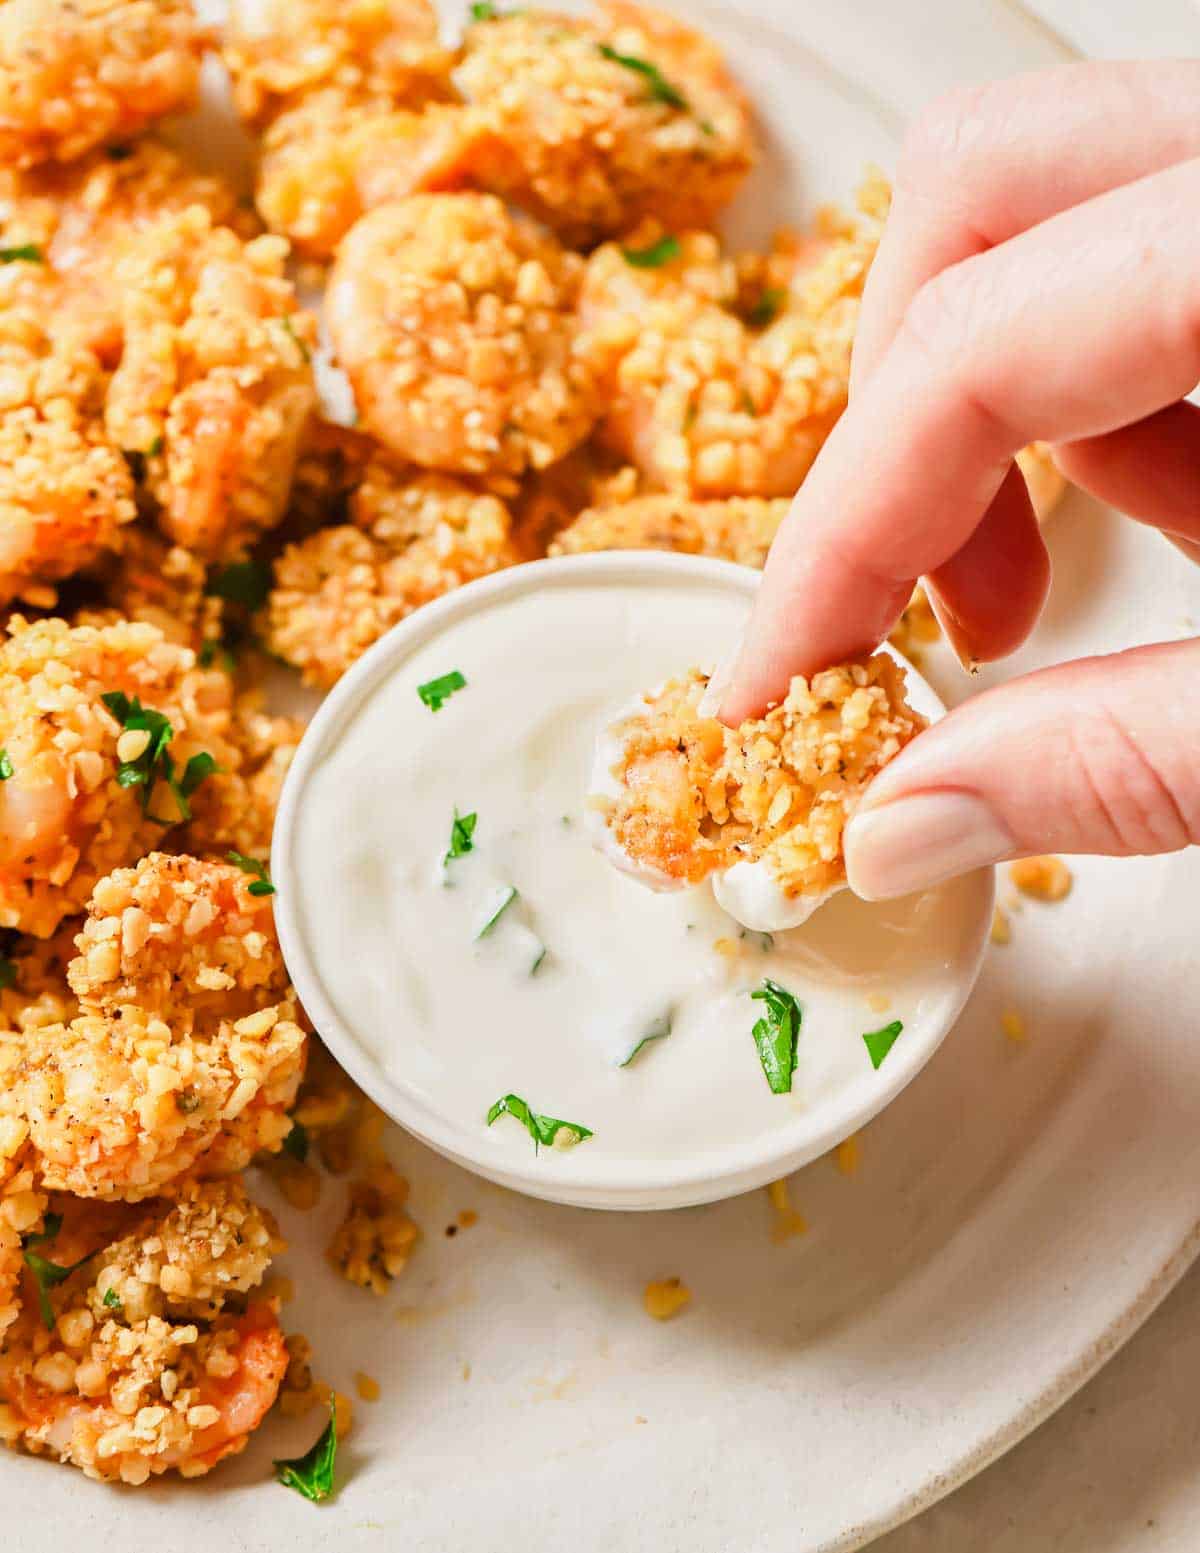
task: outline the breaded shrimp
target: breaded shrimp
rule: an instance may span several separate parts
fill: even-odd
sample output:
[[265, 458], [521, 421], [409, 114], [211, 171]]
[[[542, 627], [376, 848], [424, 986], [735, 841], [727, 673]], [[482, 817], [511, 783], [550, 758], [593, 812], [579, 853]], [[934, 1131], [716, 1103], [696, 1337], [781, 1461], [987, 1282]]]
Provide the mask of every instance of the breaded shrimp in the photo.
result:
[[47, 1195], [41, 1188], [32, 1164], [33, 1155], [28, 1143], [28, 1126], [10, 1105], [8, 1098], [9, 1073], [19, 1059], [19, 1045], [10, 1037], [0, 1033], [0, 1351], [4, 1346], [5, 1336], [20, 1312], [24, 1268], [23, 1239], [39, 1228], [48, 1203]]
[[146, 493], [160, 507], [159, 524], [171, 539], [208, 558], [236, 557], [283, 516], [303, 430], [316, 401], [310, 362], [316, 322], [298, 307], [293, 288], [282, 276], [286, 245], [268, 236], [244, 244], [230, 229], [215, 227], [204, 209], [193, 207], [156, 224], [131, 244], [117, 268], [122, 304], [123, 352], [107, 395], [106, 425], [116, 445], [143, 455]]
[[328, 687], [380, 636], [415, 609], [463, 583], [514, 563], [518, 558], [511, 539], [511, 517], [502, 501], [445, 476], [398, 473], [376, 460], [351, 499], [352, 524], [323, 529], [288, 549], [278, 561], [267, 613], [267, 641], [272, 651], [300, 669], [307, 683]]
[[[767, 713], [732, 730], [700, 709], [708, 678], [696, 670], [643, 697], [636, 708], [600, 735], [592, 806], [597, 844], [621, 867], [658, 889], [680, 888], [720, 874], [725, 907], [749, 928], [796, 925], [846, 880], [841, 835], [867, 784], [926, 724], [906, 701], [904, 669], [884, 653], [792, 682], [786, 699]], [[771, 893], [775, 921], [751, 920], [734, 906]]]
[[35, 247], [42, 258], [41, 281], [49, 292], [44, 316], [56, 337], [90, 348], [109, 369], [117, 364], [121, 346], [121, 309], [115, 271], [117, 258], [130, 241], [154, 222], [198, 204], [208, 211], [214, 223], [231, 226], [246, 238], [254, 235], [258, 224], [226, 179], [200, 169], [176, 149], [149, 136], [128, 146], [112, 146], [70, 164], [32, 170], [0, 169], [0, 230], [9, 248]]
[[[78, 1012], [78, 1002], [67, 980], [67, 968], [76, 953], [74, 940], [81, 924], [80, 918], [72, 918], [47, 939], [23, 937], [10, 947], [6, 957], [10, 968], [0, 992], [0, 1031], [19, 1032], [49, 1024], [66, 1022]], [[0, 1056], [0, 1088], [4, 1087], [3, 1060]]]
[[399, 456], [423, 466], [463, 473], [517, 472], [554, 463], [587, 435], [600, 408], [592, 375], [576, 348], [574, 310], [583, 263], [490, 196], [467, 194], [422, 194], [375, 210], [354, 225], [340, 247], [325, 301], [334, 348], [354, 387], [363, 426]]
[[167, 641], [190, 648], [207, 659], [222, 636], [223, 601], [207, 590], [207, 571], [200, 558], [146, 526], [136, 524], [123, 531], [121, 550], [98, 570], [97, 579], [103, 587], [105, 605], [82, 608], [71, 617], [75, 625], [112, 625], [122, 620], [149, 623], [158, 629]]
[[793, 495], [847, 401], [850, 353], [861, 292], [886, 206], [886, 187], [872, 183], [862, 192], [863, 220], [788, 252], [791, 285], [764, 293], [744, 314], [745, 296], [737, 265], [723, 256], [717, 238], [706, 232], [667, 234], [665, 257], [653, 266], [631, 262], [664, 241], [661, 226], [647, 225], [621, 245], [608, 244], [591, 255], [581, 296], [582, 349], [607, 391], [601, 437], [636, 464], [651, 485], [700, 498]]
[[54, 1330], [46, 1331], [35, 1301], [29, 1301], [0, 1360], [0, 1436], [7, 1444], [75, 1464], [91, 1477], [137, 1484], [171, 1469], [186, 1477], [203, 1475], [221, 1460], [241, 1450], [274, 1401], [289, 1360], [272, 1303], [247, 1299], [281, 1245], [271, 1218], [248, 1200], [239, 1182], [184, 1186], [175, 1202], [163, 1201], [106, 1228], [91, 1204], [84, 1219], [71, 1199], [55, 1199], [64, 1221], [45, 1247], [47, 1258], [67, 1266], [86, 1258], [50, 1296]]
[[672, 227], [707, 226], [734, 193], [756, 158], [747, 105], [713, 44], [675, 18], [619, 0], [607, 0], [592, 18], [582, 19], [534, 9], [515, 10], [481, 21], [467, 31], [465, 59], [454, 78], [486, 130], [472, 153], [472, 181], [531, 211], [573, 245], [584, 246], [626, 231], [651, 214]]
[[193, 818], [182, 834], [186, 850], [199, 855], [211, 854], [226, 855], [230, 849], [265, 862], [269, 858], [275, 815], [283, 783], [305, 727], [299, 719], [268, 714], [261, 706], [261, 692], [251, 691], [239, 698], [230, 735], [241, 759], [237, 769], [215, 775], [197, 794]]
[[282, 109], [320, 89], [332, 87], [410, 107], [450, 96], [448, 80], [453, 54], [440, 43], [437, 13], [430, 0], [233, 0], [224, 34], [223, 53], [233, 79], [235, 106], [245, 119], [260, 126]]
[[166, 749], [178, 774], [193, 755], [208, 753], [220, 767], [236, 762], [236, 753], [226, 742], [233, 693], [226, 674], [198, 670], [191, 651], [166, 642], [152, 625], [132, 623], [71, 627], [59, 619], [29, 624], [17, 617], [0, 649], [0, 748], [6, 749], [14, 774], [0, 785], [0, 926], [48, 937], [64, 918], [81, 909], [100, 877], [115, 867], [127, 865], [163, 836], [165, 827], [185, 816], [165, 782], [127, 786], [117, 781], [119, 766], [144, 754], [137, 736], [123, 743], [122, 725], [101, 697], [119, 691], [169, 719], [173, 735]]
[[203, 36], [188, 0], [10, 0], [0, 8], [0, 162], [23, 167], [46, 161], [68, 161], [101, 144], [133, 137], [157, 117], [191, 107], [197, 95]]
[[247, 875], [231, 865], [154, 853], [97, 884], [68, 974], [81, 1011], [69, 1024], [25, 1031], [23, 1060], [14, 1078], [14, 1103], [26, 1120], [44, 1184], [85, 1197], [136, 1201], [157, 1194], [186, 1172], [226, 1173], [242, 1168], [260, 1150], [277, 1150], [291, 1127], [287, 1114], [303, 1073], [305, 1040], [274, 932], [269, 897], [251, 895]]
[[761, 569], [771, 544], [790, 504], [786, 499], [731, 498], [726, 500], [698, 501], [678, 496], [653, 493], [618, 504], [587, 509], [555, 537], [548, 550], [552, 556], [616, 549], [642, 549], [672, 551], [722, 558]]
[[121, 528], [136, 517], [133, 480], [125, 459], [107, 442], [101, 417], [105, 380], [99, 361], [89, 350], [56, 340], [48, 327], [55, 299], [42, 280], [40, 265], [17, 263], [0, 268], [0, 605], [19, 598], [37, 607], [52, 607], [56, 599], [55, 584], [119, 545]]

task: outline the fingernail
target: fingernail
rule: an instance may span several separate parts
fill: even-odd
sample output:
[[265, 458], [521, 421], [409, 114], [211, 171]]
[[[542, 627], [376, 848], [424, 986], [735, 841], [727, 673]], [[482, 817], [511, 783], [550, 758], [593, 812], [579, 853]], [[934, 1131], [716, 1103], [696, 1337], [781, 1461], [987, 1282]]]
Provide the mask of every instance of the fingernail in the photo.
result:
[[965, 672], [975, 677], [979, 671], [979, 662], [972, 652], [965, 633], [958, 619], [948, 608], [933, 588], [926, 588], [927, 596], [932, 611], [945, 639], [955, 654]]
[[904, 796], [862, 811], [852, 818], [845, 833], [845, 852], [848, 881], [854, 893], [867, 900], [890, 899], [929, 887], [961, 873], [1005, 860], [1015, 854], [1016, 842], [1007, 828], [984, 801], [969, 793], [942, 791]]
[[717, 717], [726, 694], [732, 682], [735, 669], [745, 641], [745, 632], [741, 632], [719, 659], [710, 677], [706, 688], [696, 708], [701, 717]]

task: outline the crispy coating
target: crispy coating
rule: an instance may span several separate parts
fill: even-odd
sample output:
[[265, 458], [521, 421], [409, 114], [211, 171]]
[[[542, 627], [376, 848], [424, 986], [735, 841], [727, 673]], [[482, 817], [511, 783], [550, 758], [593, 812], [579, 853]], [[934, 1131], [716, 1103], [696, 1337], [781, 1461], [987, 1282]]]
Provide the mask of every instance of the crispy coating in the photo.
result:
[[626, 231], [651, 214], [670, 227], [705, 226], [732, 196], [756, 158], [748, 110], [715, 45], [673, 17], [616, 0], [611, 0], [585, 19], [525, 8], [478, 23], [467, 31], [465, 60], [454, 76], [484, 128], [470, 159], [473, 181], [534, 213], [574, 246], [585, 246]]
[[203, 36], [188, 0], [9, 0], [0, 10], [0, 162], [20, 167], [75, 158], [101, 144], [134, 136], [157, 117], [191, 107], [197, 95]]
[[7, 1073], [19, 1058], [19, 1048], [11, 1039], [0, 1035], [0, 1084], [5, 1088], [0, 1094], [0, 1351], [4, 1349], [6, 1335], [20, 1313], [24, 1271], [23, 1238], [40, 1228], [48, 1201], [34, 1170], [32, 1152], [28, 1145], [28, 1127], [7, 1099]]
[[651, 494], [613, 505], [589, 508], [558, 534], [548, 549], [551, 556], [617, 549], [665, 550], [721, 558], [760, 569], [765, 563], [767, 552], [790, 505], [787, 499], [734, 498], [699, 502], [682, 496]]
[[75, 936], [81, 925], [81, 918], [71, 918], [48, 939], [22, 937], [9, 949], [7, 957], [12, 969], [7, 985], [0, 989], [0, 1031], [18, 1032], [69, 1020], [78, 1010], [78, 1002], [67, 980], [67, 967], [75, 955]]
[[151, 625], [130, 623], [73, 627], [53, 619], [30, 624], [17, 617], [0, 649], [0, 747], [7, 749], [15, 774], [0, 785], [0, 926], [46, 937], [68, 916], [82, 908], [98, 879], [111, 870], [130, 863], [165, 834], [162, 822], [177, 818], [173, 797], [159, 783], [148, 811], [143, 808], [142, 789], [117, 783], [119, 725], [100, 697], [119, 690], [168, 717], [174, 733], [168, 751], [180, 771], [192, 755], [207, 751], [221, 766], [236, 763], [236, 753], [226, 740], [233, 692], [224, 673], [198, 670], [192, 652], [169, 643]]
[[708, 679], [696, 669], [644, 698], [644, 707], [612, 728], [615, 758], [611, 773], [620, 795], [593, 799], [617, 848], [646, 877], [667, 886], [695, 884], [737, 862], [764, 859], [785, 897], [818, 896], [846, 881], [841, 833], [868, 783], [926, 724], [905, 700], [905, 672], [888, 654], [877, 654], [868, 659], [792, 680], [786, 699], [761, 718], [749, 720], [733, 731], [699, 709]]
[[56, 1199], [65, 1221], [45, 1252], [64, 1266], [88, 1258], [51, 1296], [56, 1325], [48, 1332], [39, 1318], [36, 1301], [29, 1299], [0, 1359], [0, 1436], [7, 1444], [74, 1464], [91, 1477], [135, 1484], [172, 1469], [187, 1477], [203, 1475], [221, 1460], [241, 1450], [274, 1401], [289, 1361], [272, 1303], [246, 1300], [280, 1246], [272, 1220], [248, 1200], [239, 1182], [184, 1186], [175, 1202], [156, 1202], [139, 1214], [109, 1219], [68, 1199]]
[[121, 550], [107, 561], [96, 578], [103, 590], [104, 604], [82, 608], [72, 615], [73, 625], [107, 625], [128, 621], [148, 623], [160, 631], [164, 639], [209, 657], [210, 645], [221, 641], [224, 601], [206, 590], [207, 572], [203, 562], [193, 553], [169, 541], [152, 528], [136, 524], [123, 532]]
[[243, 243], [232, 230], [215, 226], [205, 209], [192, 207], [153, 225], [122, 254], [116, 275], [122, 298], [123, 353], [108, 390], [105, 425], [115, 444], [143, 455], [145, 493], [160, 506], [159, 524], [170, 538], [205, 557], [226, 559], [239, 554], [283, 516], [303, 430], [316, 402], [310, 362], [316, 322], [298, 307], [292, 286], [282, 277], [286, 246], [270, 236]]
[[133, 482], [128, 464], [106, 439], [102, 417], [105, 378], [99, 360], [88, 348], [54, 337], [49, 328], [55, 299], [38, 264], [14, 263], [0, 268], [0, 604], [19, 599], [38, 607], [52, 607], [56, 598], [55, 584], [118, 545], [122, 528], [136, 517]]
[[275, 583], [267, 608], [267, 641], [272, 651], [300, 669], [307, 683], [328, 688], [380, 636], [416, 608], [468, 581], [514, 563], [518, 557], [512, 541], [510, 514], [502, 501], [446, 476], [397, 473], [378, 460], [370, 468], [349, 502], [354, 523], [321, 530], [285, 551], [275, 565]]
[[392, 1282], [404, 1269], [418, 1238], [419, 1230], [405, 1209], [410, 1185], [388, 1162], [380, 1160], [350, 1186], [348, 1209], [326, 1252], [330, 1263], [346, 1280], [380, 1295], [388, 1293]]
[[228, 1173], [243, 1167], [260, 1149], [278, 1149], [291, 1126], [287, 1113], [303, 1073], [305, 1039], [275, 936], [269, 898], [250, 894], [247, 876], [233, 865], [151, 853], [133, 869], [119, 870], [97, 884], [68, 974], [81, 1011], [70, 1023], [27, 1031], [14, 1086], [16, 1106], [27, 1119], [42, 1178], [49, 1187], [87, 1197], [137, 1201], [157, 1194], [186, 1172]]
[[511, 472], [549, 465], [586, 437], [599, 409], [591, 373], [576, 348], [574, 310], [583, 263], [488, 195], [429, 193], [381, 207], [360, 220], [343, 240], [330, 279], [325, 307], [335, 350], [353, 385], [363, 425], [396, 454], [422, 466], [462, 473]]
[[239, 698], [230, 735], [240, 757], [237, 768], [216, 775], [200, 789], [193, 806], [194, 816], [182, 835], [188, 852], [225, 856], [231, 849], [266, 862], [269, 857], [276, 809], [286, 774], [305, 729], [300, 719], [269, 714], [262, 709], [260, 692], [250, 691]]
[[858, 222], [825, 215], [816, 240], [799, 244], [786, 237], [769, 266], [776, 276], [789, 275], [788, 287], [771, 286], [754, 301], [748, 298], [744, 270], [724, 255], [714, 234], [697, 231], [678, 234], [678, 252], [653, 267], [632, 265], [625, 254], [652, 249], [663, 229], [651, 223], [622, 244], [605, 244], [590, 257], [581, 296], [582, 350], [602, 383], [607, 404], [600, 435], [618, 452], [635, 463], [651, 486], [701, 498], [793, 495], [847, 401], [850, 355], [861, 293], [887, 206], [887, 186], [877, 179], [864, 186]]
[[259, 125], [313, 92], [331, 87], [412, 107], [449, 95], [448, 78], [453, 55], [440, 44], [437, 13], [430, 0], [233, 0], [223, 38], [223, 54], [233, 79], [235, 104], [241, 116]]

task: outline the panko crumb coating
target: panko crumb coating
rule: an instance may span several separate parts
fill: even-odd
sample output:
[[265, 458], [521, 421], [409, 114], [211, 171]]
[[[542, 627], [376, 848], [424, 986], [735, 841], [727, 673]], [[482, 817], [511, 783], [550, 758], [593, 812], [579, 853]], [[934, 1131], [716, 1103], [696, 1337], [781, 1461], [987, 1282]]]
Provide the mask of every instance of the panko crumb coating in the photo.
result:
[[277, 562], [266, 614], [266, 641], [271, 651], [300, 670], [307, 684], [330, 687], [370, 645], [413, 610], [468, 581], [506, 567], [517, 560], [509, 511], [500, 499], [447, 476], [397, 473], [377, 460], [350, 499], [352, 523], [320, 530], [286, 550]]
[[726, 500], [696, 501], [680, 496], [650, 493], [616, 505], [594, 507], [583, 512], [550, 543], [549, 554], [553, 556], [617, 549], [672, 551], [719, 558], [760, 569], [764, 565], [768, 550], [790, 506], [788, 499], [731, 498]]
[[54, 297], [41, 289], [42, 276], [21, 274], [41, 267], [15, 262], [0, 271], [0, 605], [18, 599], [35, 607], [53, 607], [57, 597], [55, 584], [119, 545], [121, 529], [136, 517], [133, 480], [125, 459], [106, 439], [102, 416], [106, 381], [98, 358], [88, 349], [56, 339], [49, 330]]
[[303, 1075], [305, 1039], [274, 931], [269, 898], [250, 894], [248, 877], [233, 865], [154, 853], [99, 881], [67, 975], [81, 1010], [70, 1023], [25, 1031], [22, 1062], [12, 1081], [16, 1108], [26, 1119], [44, 1184], [83, 1197], [137, 1201], [159, 1193], [186, 1172], [233, 1174], [261, 1150], [279, 1149], [291, 1126], [287, 1113]]
[[[67, 1022], [78, 1012], [78, 1001], [67, 980], [67, 967], [76, 954], [75, 937], [81, 925], [81, 918], [71, 918], [48, 939], [21, 937], [9, 950], [7, 956], [11, 969], [6, 985], [0, 989], [0, 1031], [20, 1032], [50, 1024]], [[4, 1088], [3, 1059], [0, 1055], [0, 1089]]]
[[300, 719], [269, 714], [262, 709], [260, 693], [251, 691], [239, 698], [230, 735], [240, 757], [237, 768], [216, 775], [199, 790], [193, 804], [193, 819], [181, 834], [186, 850], [191, 853], [225, 855], [231, 850], [264, 862], [269, 858], [276, 810], [283, 783], [305, 728]]
[[209, 559], [235, 558], [283, 515], [305, 425], [317, 402], [310, 360], [316, 337], [315, 319], [298, 307], [294, 290], [283, 274], [287, 244], [268, 236], [245, 243], [230, 229], [215, 226], [205, 209], [192, 207], [153, 225], [122, 255], [117, 272], [123, 304], [123, 353], [108, 390], [105, 425], [118, 447], [141, 454], [144, 465], [144, 490], [158, 506], [160, 525], [169, 538]]
[[477, 23], [467, 31], [465, 57], [454, 79], [485, 128], [472, 154], [472, 181], [529, 210], [573, 246], [585, 246], [626, 231], [651, 214], [670, 227], [706, 226], [733, 195], [756, 159], [748, 108], [714, 44], [672, 16], [618, 0], [611, 0], [586, 19], [533, 9], [514, 10]]
[[326, 296], [326, 315], [338, 359], [352, 381], [363, 427], [399, 456], [421, 466], [459, 473], [515, 473], [552, 464], [587, 436], [600, 409], [592, 373], [577, 348], [574, 312], [584, 262], [487, 194], [423, 194], [379, 208], [357, 222], [339, 248]]
[[813, 240], [796, 244], [790, 237], [766, 263], [782, 283], [761, 291], [757, 307], [746, 287], [745, 269], [724, 255], [717, 236], [697, 230], [676, 235], [677, 250], [655, 266], [631, 265], [626, 253], [651, 249], [663, 236], [662, 226], [651, 222], [621, 244], [607, 244], [591, 254], [581, 295], [582, 351], [595, 370], [607, 403], [599, 434], [614, 450], [637, 465], [651, 486], [701, 498], [793, 495], [847, 402], [850, 358], [861, 294], [888, 204], [887, 185], [876, 177], [862, 189], [858, 221], [826, 212]]
[[[248, 1299], [280, 1244], [271, 1218], [249, 1201], [238, 1182], [184, 1187], [175, 1202], [156, 1202], [104, 1244], [93, 1233], [82, 1249], [88, 1260], [52, 1293], [55, 1329], [46, 1331], [34, 1300], [28, 1300], [0, 1361], [0, 1441], [76, 1465], [90, 1477], [135, 1485], [172, 1469], [185, 1477], [201, 1476], [244, 1446], [275, 1400], [289, 1360], [272, 1301]], [[46, 1251], [67, 1259], [62, 1242], [75, 1238], [73, 1204], [64, 1202], [68, 1221]]]
[[817, 897], [846, 882], [841, 834], [868, 783], [925, 725], [925, 719], [906, 703], [904, 669], [886, 653], [793, 680], [785, 699], [766, 714], [732, 730], [699, 710], [709, 680], [696, 669], [644, 698], [645, 708], [618, 722], [610, 731], [616, 757], [610, 773], [620, 793], [591, 800], [620, 853], [649, 881], [668, 888], [694, 884], [737, 863], [764, 860], [786, 898]]
[[104, 603], [81, 608], [72, 615], [73, 625], [108, 625], [128, 621], [152, 624], [166, 640], [200, 653], [221, 640], [224, 601], [207, 590], [207, 569], [195, 554], [169, 541], [152, 528], [137, 524], [123, 531], [121, 549], [98, 571], [97, 580], [103, 588]]
[[[27, 1141], [29, 1128], [10, 1106], [5, 1095], [0, 1094], [0, 1352], [4, 1350], [6, 1334], [20, 1314], [24, 1274], [23, 1239], [40, 1228], [48, 1201], [33, 1168], [33, 1156]], [[0, 1084], [7, 1085], [6, 1072], [16, 1060], [17, 1047], [10, 1039], [0, 1036]]]
[[81, 910], [101, 876], [131, 862], [165, 835], [159, 820], [173, 818], [175, 800], [160, 782], [148, 814], [143, 808], [141, 788], [118, 785], [120, 725], [100, 698], [120, 690], [168, 717], [174, 733], [168, 751], [180, 771], [192, 755], [207, 751], [222, 767], [236, 763], [236, 752], [226, 741], [233, 694], [226, 674], [197, 669], [193, 652], [165, 641], [153, 625], [134, 623], [72, 627], [55, 618], [31, 624], [17, 616], [10, 624], [10, 636], [0, 644], [0, 744], [12, 761], [13, 776], [0, 784], [0, 926], [47, 937], [65, 917]]
[[192, 107], [197, 95], [204, 37], [188, 0], [10, 0], [0, 8], [0, 162], [23, 167], [46, 161], [69, 161], [104, 143], [132, 137], [158, 117]]
[[454, 54], [441, 44], [436, 8], [427, 0], [232, 0], [222, 42], [224, 57], [232, 78], [236, 109], [249, 122], [261, 125], [281, 109], [324, 87], [392, 100], [395, 105], [413, 107], [449, 95], [448, 77]]

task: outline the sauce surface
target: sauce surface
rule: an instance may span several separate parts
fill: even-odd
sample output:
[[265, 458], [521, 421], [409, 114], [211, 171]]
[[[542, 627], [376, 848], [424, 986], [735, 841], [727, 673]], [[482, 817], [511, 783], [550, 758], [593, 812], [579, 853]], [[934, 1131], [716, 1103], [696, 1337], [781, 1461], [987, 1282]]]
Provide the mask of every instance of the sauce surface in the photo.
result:
[[[710, 670], [746, 619], [748, 598], [716, 584], [582, 582], [528, 591], [457, 620], [418, 647], [366, 696], [308, 776], [297, 810], [295, 848], [298, 920], [326, 994], [341, 1020], [393, 1079], [499, 1160], [534, 1150], [529, 1134], [508, 1116], [486, 1128], [488, 1107], [513, 1092], [540, 1113], [590, 1128], [595, 1135], [572, 1149], [543, 1148], [537, 1169], [568, 1175], [601, 1155], [639, 1169], [755, 1140], [836, 1093], [878, 1082], [861, 1035], [900, 1018], [906, 1027], [892, 1055], [927, 1020], [940, 1021], [956, 1004], [979, 931], [979, 880], [966, 878], [901, 902], [869, 905], [842, 891], [801, 927], [774, 935], [746, 932], [719, 907], [710, 888], [658, 894], [617, 870], [590, 845], [584, 811], [597, 731], [630, 696], [694, 664]], [[789, 989], [803, 1005], [797, 1067], [790, 1095], [770, 1093], [750, 1031], [763, 1008], [748, 995], [767, 976]], [[435, 713], [422, 702], [417, 686], [457, 669], [468, 682]], [[475, 816], [471, 851], [447, 861], [455, 812]]]

